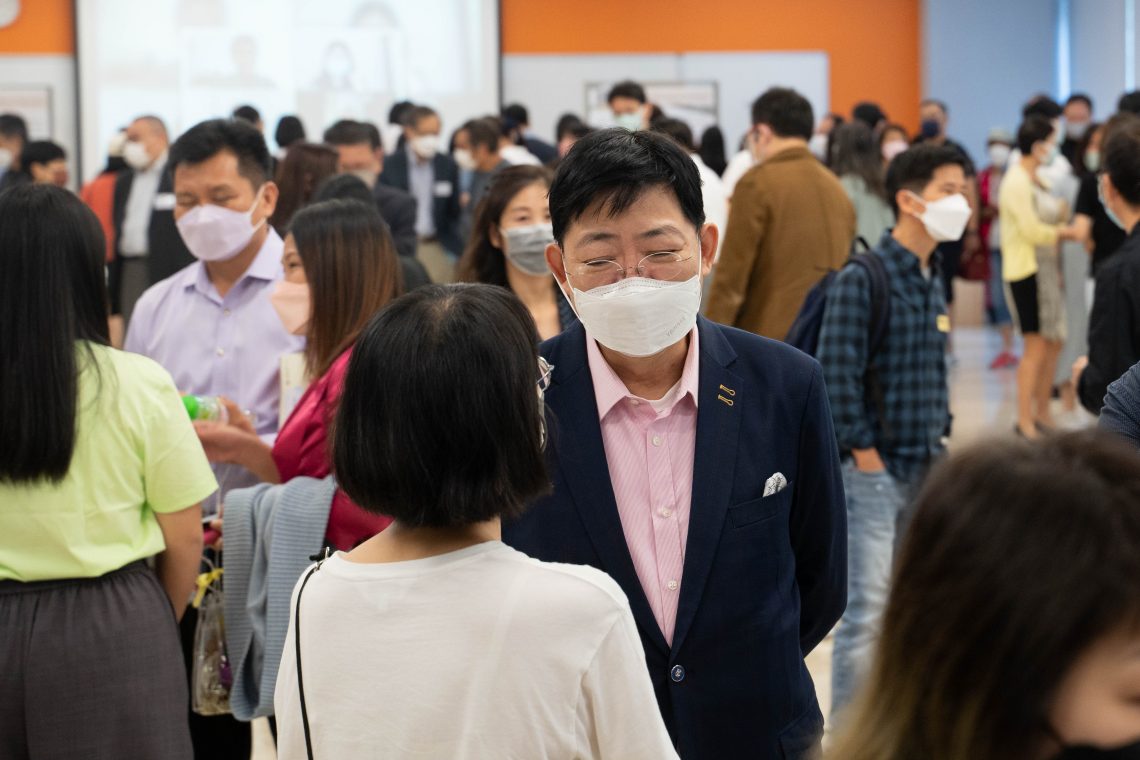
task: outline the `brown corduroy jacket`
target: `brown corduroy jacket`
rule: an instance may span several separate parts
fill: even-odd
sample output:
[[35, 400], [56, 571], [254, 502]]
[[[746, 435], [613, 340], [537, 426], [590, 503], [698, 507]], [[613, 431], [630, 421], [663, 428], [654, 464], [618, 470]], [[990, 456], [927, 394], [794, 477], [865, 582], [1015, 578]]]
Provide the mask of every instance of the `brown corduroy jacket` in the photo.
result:
[[708, 319], [783, 341], [808, 292], [828, 271], [841, 267], [849, 255], [856, 228], [854, 208], [836, 177], [804, 147], [787, 148], [750, 170], [735, 186], [723, 246], [713, 277], [707, 308]]

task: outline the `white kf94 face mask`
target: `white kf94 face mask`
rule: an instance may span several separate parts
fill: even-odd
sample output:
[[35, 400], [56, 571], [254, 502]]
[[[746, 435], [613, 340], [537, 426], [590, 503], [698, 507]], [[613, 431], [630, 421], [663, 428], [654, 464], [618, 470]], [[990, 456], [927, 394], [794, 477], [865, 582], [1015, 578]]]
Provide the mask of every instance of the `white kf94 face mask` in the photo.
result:
[[571, 287], [574, 297], [573, 306], [578, 317], [591, 337], [607, 348], [631, 357], [645, 357], [655, 355], [682, 339], [695, 325], [701, 301], [701, 284], [699, 274], [685, 281], [665, 281], [639, 277], [629, 277], [612, 284], [584, 291]]
[[231, 260], [247, 246], [255, 233], [267, 220], [263, 219], [254, 226], [251, 217], [261, 197], [260, 189], [249, 211], [242, 212], [212, 204], [198, 205], [177, 220], [176, 225], [189, 251], [199, 260], [213, 262]]
[[929, 235], [937, 242], [947, 242], [961, 239], [972, 213], [968, 200], [961, 194], [950, 195], [934, 201], [927, 201], [916, 194], [910, 193], [925, 205], [925, 211], [917, 216], [923, 223]]

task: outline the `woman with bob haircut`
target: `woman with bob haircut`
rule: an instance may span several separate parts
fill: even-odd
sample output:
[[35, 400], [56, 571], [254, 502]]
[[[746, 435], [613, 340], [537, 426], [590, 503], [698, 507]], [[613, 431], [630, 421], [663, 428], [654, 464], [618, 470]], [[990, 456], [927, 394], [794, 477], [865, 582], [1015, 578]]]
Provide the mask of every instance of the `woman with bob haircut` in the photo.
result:
[[615, 581], [594, 568], [538, 562], [502, 544], [500, 519], [514, 517], [550, 487], [542, 454], [547, 435], [542, 392], [552, 370], [537, 356], [537, 333], [526, 307], [504, 288], [482, 285], [431, 285], [404, 296], [377, 315], [360, 335], [349, 367], [334, 433], [334, 470], [343, 489], [364, 509], [392, 516], [393, 525], [348, 553], [336, 553], [309, 569], [298, 583], [275, 696], [280, 758], [327, 757], [447, 758], [526, 757], [653, 759], [676, 757], [658, 710], [630, 607]]
[[1035, 760], [1140, 757], [1140, 462], [1134, 450], [1102, 431], [1053, 435], [1034, 443], [1014, 439], [975, 445], [937, 466], [920, 493], [913, 520], [902, 548], [871, 673], [863, 692], [842, 719], [845, 728], [829, 755], [837, 760]]

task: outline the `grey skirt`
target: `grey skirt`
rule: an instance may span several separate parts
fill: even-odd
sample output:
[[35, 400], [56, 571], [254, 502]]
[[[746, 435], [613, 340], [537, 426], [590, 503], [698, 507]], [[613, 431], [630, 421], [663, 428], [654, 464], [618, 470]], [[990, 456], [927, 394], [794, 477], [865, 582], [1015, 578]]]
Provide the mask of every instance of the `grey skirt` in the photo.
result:
[[4, 760], [31, 760], [127, 758], [142, 760], [189, 760], [193, 754], [188, 726], [189, 696], [176, 623], [169, 601], [153, 573], [141, 560], [99, 578], [32, 582], [0, 581], [0, 750]]

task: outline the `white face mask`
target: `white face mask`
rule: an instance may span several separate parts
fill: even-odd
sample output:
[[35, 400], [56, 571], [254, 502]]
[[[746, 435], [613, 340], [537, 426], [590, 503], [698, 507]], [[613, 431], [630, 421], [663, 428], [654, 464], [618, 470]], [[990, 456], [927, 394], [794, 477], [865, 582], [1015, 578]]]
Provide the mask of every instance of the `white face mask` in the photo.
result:
[[546, 247], [554, 241], [552, 223], [546, 223], [503, 229], [502, 233], [504, 239], [506, 256], [513, 265], [521, 271], [531, 276], [547, 276], [551, 274], [545, 258]]
[[250, 209], [244, 213], [213, 204], [198, 205], [177, 220], [176, 225], [186, 246], [197, 259], [208, 262], [226, 261], [233, 258], [247, 246], [257, 230], [265, 223], [265, 219], [254, 226], [251, 217], [261, 197], [260, 189]]
[[616, 126], [627, 129], [632, 132], [642, 129], [642, 115], [638, 112], [617, 114], [615, 120]]
[[968, 200], [961, 194], [956, 194], [933, 201], [926, 201], [916, 194], [910, 194], [925, 205], [925, 211], [917, 216], [923, 223], [929, 235], [937, 242], [948, 242], [960, 240], [972, 213]]
[[826, 161], [827, 157], [828, 135], [820, 133], [812, 135], [809, 141], [809, 150], [815, 157], [821, 161]]
[[469, 149], [457, 148], [454, 152], [453, 157], [459, 168], [468, 171], [474, 171], [476, 168], [476, 163]]
[[902, 153], [909, 149], [909, 144], [904, 140], [891, 140], [883, 144], [881, 151], [883, 158], [889, 162]]
[[11, 166], [14, 156], [11, 150], [7, 148], [0, 148], [0, 169], [7, 169]]
[[151, 158], [145, 147], [141, 143], [134, 141], [128, 141], [123, 148], [123, 158], [127, 165], [134, 169], [139, 170], [145, 169], [151, 162]]
[[701, 300], [701, 283], [699, 273], [688, 280], [679, 282], [632, 277], [585, 292], [571, 286], [574, 297], [573, 308], [590, 336], [605, 347], [631, 357], [645, 357], [655, 355], [682, 339], [694, 327]]
[[440, 140], [439, 135], [429, 134], [417, 136], [411, 139], [410, 145], [414, 153], [420, 158], [426, 160], [435, 156], [439, 150]]
[[370, 189], [374, 188], [378, 178], [378, 173], [367, 169], [360, 169], [347, 172], [350, 174], [358, 178], [365, 183], [368, 187]]
[[988, 153], [992, 164], [1000, 169], [1005, 167], [1011, 154], [1011, 148], [1003, 144], [994, 144], [989, 147]]

